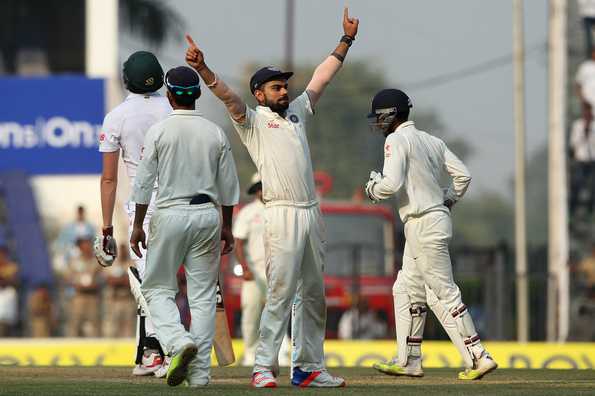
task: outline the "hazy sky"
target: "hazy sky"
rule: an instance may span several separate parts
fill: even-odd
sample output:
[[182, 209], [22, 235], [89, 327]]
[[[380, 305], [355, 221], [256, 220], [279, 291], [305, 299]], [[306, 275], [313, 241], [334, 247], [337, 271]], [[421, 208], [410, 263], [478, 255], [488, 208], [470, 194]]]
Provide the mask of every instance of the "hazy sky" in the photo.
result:
[[[468, 164], [474, 177], [473, 191], [506, 189], [514, 168], [514, 143], [512, 91], [512, 65], [508, 64], [480, 74], [473, 75], [444, 84], [415, 89], [406, 89], [414, 83], [433, 77], [467, 68], [498, 57], [510, 55], [512, 51], [512, 0], [460, 0], [454, 1], [432, 0], [354, 0], [348, 1], [296, 0], [295, 62], [319, 63], [334, 48], [342, 33], [341, 18], [343, 5], [349, 5], [351, 15], [360, 18], [360, 31], [347, 59], [365, 59], [385, 71], [387, 79], [394, 87], [401, 87], [412, 96], [415, 108], [436, 109], [449, 134], [462, 137], [474, 147], [475, 153]], [[247, 84], [241, 78], [242, 66], [248, 62], [279, 64], [284, 52], [285, 0], [221, 0], [215, 1], [175, 0], [170, 2], [186, 19], [188, 31], [204, 50], [207, 62], [214, 70], [234, 83]], [[526, 58], [526, 78], [527, 146], [529, 155], [546, 143], [547, 131], [546, 60], [545, 46], [547, 38], [547, 0], [531, 0], [525, 2], [525, 42], [528, 49], [541, 45]], [[185, 42], [169, 44], [157, 52], [165, 68], [182, 64]], [[145, 47], [141, 41], [122, 34], [121, 56], [125, 58], [133, 51]], [[208, 94], [201, 102], [205, 113], [216, 118], [221, 116], [222, 107]]]

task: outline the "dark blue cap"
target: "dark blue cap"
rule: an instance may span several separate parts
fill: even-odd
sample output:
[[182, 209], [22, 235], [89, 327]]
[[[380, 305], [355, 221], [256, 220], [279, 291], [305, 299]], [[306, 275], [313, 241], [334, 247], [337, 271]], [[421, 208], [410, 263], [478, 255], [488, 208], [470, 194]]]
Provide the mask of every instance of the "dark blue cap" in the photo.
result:
[[257, 89], [263, 84], [269, 81], [276, 80], [287, 80], [293, 76], [294, 72], [284, 72], [277, 68], [273, 66], [268, 66], [260, 69], [254, 73], [250, 80], [250, 90], [253, 95], [256, 89]]

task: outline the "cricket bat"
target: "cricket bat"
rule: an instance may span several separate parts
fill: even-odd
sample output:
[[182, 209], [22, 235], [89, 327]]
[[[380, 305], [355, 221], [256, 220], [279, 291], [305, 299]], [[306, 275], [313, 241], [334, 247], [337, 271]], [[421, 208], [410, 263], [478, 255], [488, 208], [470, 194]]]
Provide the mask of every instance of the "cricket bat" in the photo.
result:
[[215, 330], [213, 345], [217, 361], [219, 366], [227, 366], [233, 364], [235, 361], [235, 356], [232, 345], [231, 338], [226, 315], [222, 291], [218, 280], [216, 294], [217, 302], [216, 307]]

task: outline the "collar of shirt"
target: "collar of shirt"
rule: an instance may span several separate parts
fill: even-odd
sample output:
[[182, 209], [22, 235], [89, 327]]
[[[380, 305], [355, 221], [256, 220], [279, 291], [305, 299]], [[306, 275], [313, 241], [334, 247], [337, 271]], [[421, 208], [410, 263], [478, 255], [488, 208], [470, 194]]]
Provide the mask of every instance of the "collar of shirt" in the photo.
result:
[[265, 106], [258, 105], [256, 108], [256, 112], [257, 111], [264, 114], [282, 119], [285, 119], [285, 117], [283, 117], [279, 114], [275, 112], [272, 111], [269, 107]]
[[397, 132], [405, 128], [412, 126], [414, 126], [414, 121], [406, 121], [398, 126], [395, 130], [395, 132]]
[[201, 115], [198, 110], [192, 110], [178, 109], [174, 109], [170, 115], [184, 115], [199, 116]]
[[161, 96], [159, 92], [157, 91], [154, 92], [141, 94], [130, 92], [129, 93], [126, 98], [126, 100], [132, 99], [135, 98], [142, 98], [150, 96]]

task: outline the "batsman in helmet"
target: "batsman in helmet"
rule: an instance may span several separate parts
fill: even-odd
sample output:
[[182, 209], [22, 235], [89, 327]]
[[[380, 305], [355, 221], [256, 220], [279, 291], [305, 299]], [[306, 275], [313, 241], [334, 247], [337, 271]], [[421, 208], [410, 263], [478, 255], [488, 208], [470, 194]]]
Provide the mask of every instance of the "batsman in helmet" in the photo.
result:
[[[130, 185], [134, 184], [137, 168], [140, 162], [145, 134], [152, 125], [164, 119], [172, 110], [168, 100], [157, 92], [162, 87], [164, 78], [163, 70], [156, 57], [151, 52], [140, 51], [133, 53], [123, 64], [123, 80], [129, 93], [125, 100], [106, 115], [99, 138], [99, 151], [103, 153], [103, 167], [100, 186], [103, 224], [102, 235], [95, 240], [96, 257], [101, 265], [108, 266], [112, 264], [117, 255], [112, 222], [118, 179], [118, 162], [121, 154], [129, 179]], [[138, 376], [153, 375], [163, 378], [167, 372], [167, 361], [157, 337], [139, 288], [145, 273], [145, 259], [131, 254], [135, 261], [135, 267], [129, 269], [131, 290], [138, 304], [137, 348], [136, 363], [132, 373]], [[132, 230], [132, 224], [135, 214], [135, 203], [129, 200], [124, 206], [129, 218], [129, 234]], [[150, 219], [154, 209], [154, 198], [149, 206], [144, 226], [147, 232]], [[153, 192], [153, 198], [157, 190], [156, 185]]]
[[[402, 267], [393, 286], [393, 293], [396, 325], [397, 355], [392, 361], [374, 364], [374, 368], [389, 375], [417, 377], [423, 376], [421, 349], [427, 306], [431, 308], [462, 356], [466, 369], [457, 376], [462, 380], [475, 380], [496, 369], [497, 365], [482, 345], [466, 305], [462, 303], [461, 293], [454, 281], [448, 247], [452, 234], [450, 211], [455, 203], [463, 197], [471, 181], [470, 173], [462, 162], [448, 148], [442, 140], [417, 129], [413, 121], [408, 120], [412, 104], [410, 99], [402, 90], [386, 89], [379, 92], [372, 101], [372, 108], [368, 118], [371, 129], [383, 134], [386, 138], [384, 149], [384, 167], [382, 173], [372, 171], [365, 188], [366, 194], [373, 203], [396, 196], [399, 215], [403, 221], [406, 240]], [[444, 189], [440, 183], [447, 175], [451, 183]]]

